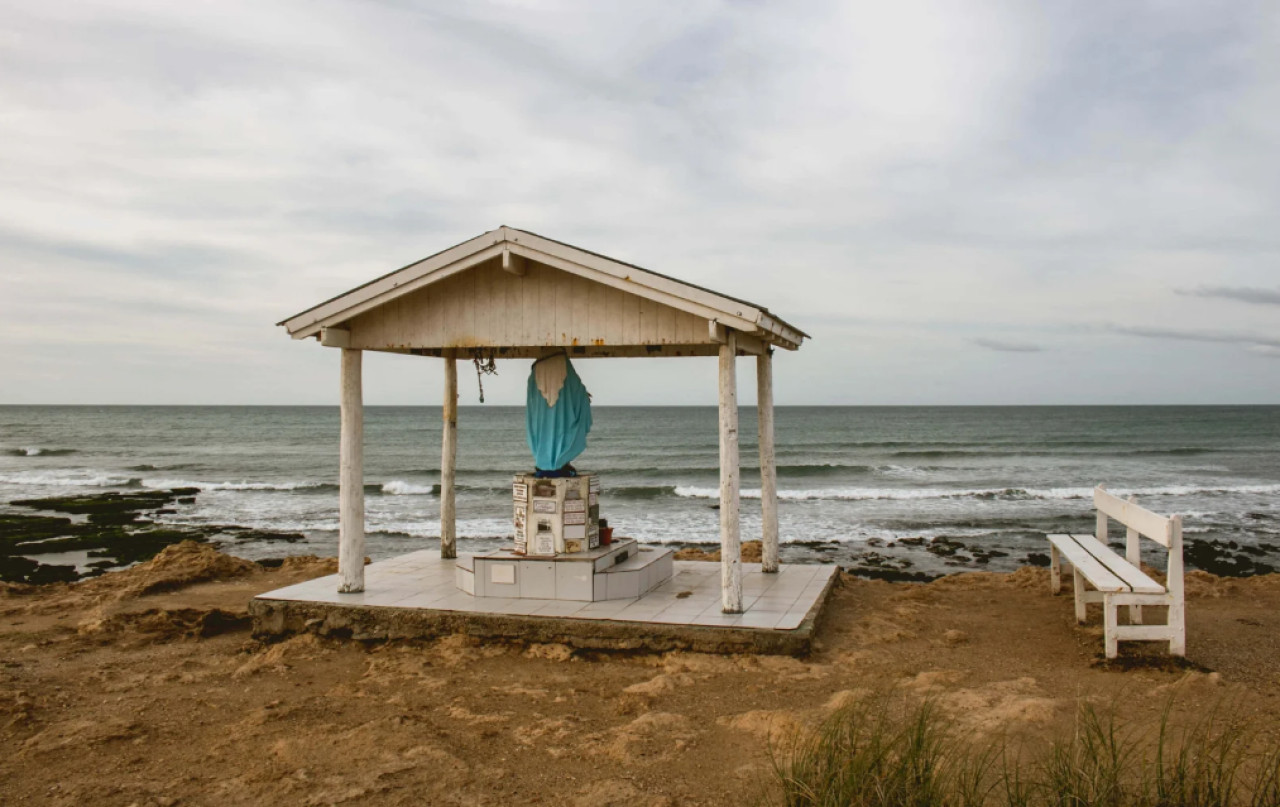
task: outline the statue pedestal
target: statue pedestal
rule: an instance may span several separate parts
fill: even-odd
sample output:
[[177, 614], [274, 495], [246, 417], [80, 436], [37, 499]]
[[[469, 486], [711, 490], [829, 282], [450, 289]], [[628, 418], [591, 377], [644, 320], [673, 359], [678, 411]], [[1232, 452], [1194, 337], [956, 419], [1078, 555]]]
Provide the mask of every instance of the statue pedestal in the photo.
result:
[[474, 596], [531, 599], [593, 601], [639, 597], [670, 579], [674, 570], [674, 552], [671, 548], [640, 546], [634, 539], [621, 538], [609, 545], [586, 551], [543, 558], [524, 555], [506, 549], [479, 555], [463, 555], [457, 561], [455, 579], [458, 588]]
[[515, 552], [530, 557], [550, 557], [587, 551], [599, 548], [599, 477], [593, 473], [571, 477], [538, 479], [534, 474], [518, 474], [513, 481], [513, 499], [515, 538]]

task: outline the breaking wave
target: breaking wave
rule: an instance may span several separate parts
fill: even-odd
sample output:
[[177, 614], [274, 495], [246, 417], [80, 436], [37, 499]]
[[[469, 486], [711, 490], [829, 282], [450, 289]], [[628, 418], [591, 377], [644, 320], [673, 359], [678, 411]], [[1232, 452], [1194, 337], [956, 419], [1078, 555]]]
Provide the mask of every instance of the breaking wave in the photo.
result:
[[387, 495], [438, 495], [440, 491], [440, 484], [415, 484], [400, 480], [393, 480], [380, 486], [381, 492]]
[[22, 447], [20, 448], [7, 449], [3, 452], [8, 456], [23, 457], [48, 456], [64, 456], [76, 453], [76, 449], [56, 449], [37, 447]]
[[[785, 500], [917, 500], [939, 499], [1026, 500], [1066, 500], [1091, 498], [1093, 488], [1061, 488], [1039, 489], [1008, 488], [972, 489], [935, 489], [913, 488], [891, 489], [851, 488], [831, 488], [803, 490], [778, 490], [778, 498]], [[1208, 495], [1238, 493], [1269, 494], [1280, 493], [1280, 484], [1211, 487], [1185, 486], [1180, 485], [1110, 491], [1116, 495], [1157, 496]], [[704, 499], [719, 499], [719, 488], [684, 486], [677, 486], [674, 491], [677, 496]], [[742, 498], [760, 498], [759, 489], [742, 489]]]
[[26, 472], [11, 474], [0, 474], [0, 483], [49, 487], [135, 487], [143, 485], [141, 478], [94, 472], [57, 471], [48, 473]]

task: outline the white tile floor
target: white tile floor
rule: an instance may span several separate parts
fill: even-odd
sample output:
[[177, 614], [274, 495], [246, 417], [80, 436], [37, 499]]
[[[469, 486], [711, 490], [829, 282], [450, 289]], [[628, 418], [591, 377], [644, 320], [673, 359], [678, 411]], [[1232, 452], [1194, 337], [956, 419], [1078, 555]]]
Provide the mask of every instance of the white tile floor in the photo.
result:
[[339, 594], [336, 574], [258, 595], [258, 599], [414, 608], [479, 613], [493, 613], [684, 625], [701, 625], [770, 630], [793, 630], [799, 627], [839, 568], [833, 565], [783, 565], [777, 574], [762, 574], [759, 564], [743, 563], [744, 614], [722, 614], [719, 563], [676, 561], [673, 578], [639, 598], [588, 602], [472, 597], [455, 588], [455, 560], [441, 560], [438, 550], [425, 550], [370, 564], [365, 570], [366, 588], [363, 593]]

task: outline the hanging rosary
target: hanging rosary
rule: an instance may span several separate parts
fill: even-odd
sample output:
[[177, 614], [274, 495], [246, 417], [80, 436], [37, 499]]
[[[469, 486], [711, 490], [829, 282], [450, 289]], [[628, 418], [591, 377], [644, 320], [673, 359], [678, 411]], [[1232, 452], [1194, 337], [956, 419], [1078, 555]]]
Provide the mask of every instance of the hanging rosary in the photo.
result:
[[477, 374], [477, 381], [479, 389], [479, 402], [484, 404], [483, 375], [497, 375], [496, 356], [496, 351], [490, 350], [485, 358], [481, 359], [480, 355], [473, 355], [473, 361]]

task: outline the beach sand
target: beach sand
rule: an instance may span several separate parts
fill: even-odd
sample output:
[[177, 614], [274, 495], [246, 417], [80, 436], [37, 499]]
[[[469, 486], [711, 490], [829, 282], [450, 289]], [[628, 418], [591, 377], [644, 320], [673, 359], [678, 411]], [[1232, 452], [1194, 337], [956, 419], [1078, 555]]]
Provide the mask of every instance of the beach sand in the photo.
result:
[[185, 542], [136, 567], [77, 584], [3, 587], [0, 604], [0, 801], [6, 804], [185, 805], [457, 804], [682, 805], [750, 803], [764, 792], [770, 775], [770, 745], [868, 693], [890, 688], [935, 699], [944, 712], [975, 737], [1003, 732], [1031, 743], [1068, 730], [1081, 700], [1114, 708], [1136, 724], [1153, 725], [1172, 696], [1176, 713], [1234, 710], [1263, 724], [1280, 725], [1280, 575], [1224, 580], [1197, 571], [1188, 576], [1188, 666], [1126, 644], [1119, 664], [1103, 665], [1100, 627], [1074, 627], [1069, 596], [1049, 596], [1046, 570], [1026, 568], [1012, 574], [966, 573], [921, 585], [842, 578], [819, 628], [817, 651], [809, 658], [580, 654], [558, 645], [479, 644], [461, 636], [414, 644], [363, 645], [302, 635], [271, 646], [250, 639], [245, 603], [254, 594], [335, 571], [333, 560], [301, 558], [271, 570]]

